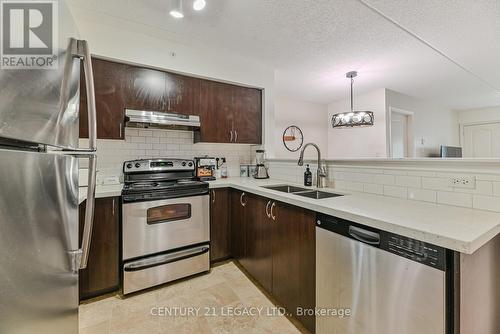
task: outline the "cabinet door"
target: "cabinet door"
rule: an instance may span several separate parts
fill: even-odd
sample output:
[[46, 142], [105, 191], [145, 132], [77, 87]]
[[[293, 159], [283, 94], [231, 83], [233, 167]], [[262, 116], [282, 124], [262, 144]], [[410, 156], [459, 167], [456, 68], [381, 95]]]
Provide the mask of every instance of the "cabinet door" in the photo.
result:
[[297, 307], [314, 308], [315, 304], [315, 213], [302, 208], [292, 206], [281, 203], [277, 203], [273, 213], [276, 218], [273, 228], [273, 290], [273, 296], [309, 330], [314, 333], [315, 318], [310, 316], [297, 317]]
[[235, 86], [233, 92], [233, 108], [234, 128], [235, 134], [234, 141], [238, 143], [255, 144], [262, 144], [262, 91], [257, 89]]
[[[97, 118], [97, 137], [101, 139], [124, 139], [124, 123], [125, 91], [124, 82], [126, 66], [118, 63], [92, 58], [95, 89], [95, 94]], [[81, 70], [80, 91], [80, 138], [88, 138], [88, 118], [87, 101], [84, 70]]]
[[199, 111], [201, 122], [201, 127], [199, 131], [195, 132], [195, 141], [219, 143], [231, 143], [233, 138], [231, 131], [234, 123], [232, 111], [233, 97], [233, 86], [228, 84], [221, 83], [205, 80], [201, 81], [200, 104]]
[[[118, 232], [119, 224], [119, 198], [102, 198], [95, 201], [94, 227], [92, 232], [91, 245], [87, 268], [79, 271], [79, 282], [80, 300], [90, 298], [119, 289], [119, 236]], [[85, 203], [80, 205], [80, 215], [79, 219], [80, 233], [80, 240], [83, 232], [85, 209]]]
[[210, 238], [211, 242], [210, 257], [212, 262], [228, 258], [230, 254], [230, 242], [229, 209], [229, 190], [225, 188], [223, 189], [215, 189], [211, 191], [211, 210], [210, 215], [211, 219], [210, 226]]
[[165, 72], [166, 88], [165, 96], [166, 100], [166, 104], [164, 110], [170, 112], [188, 115], [199, 115], [199, 107], [201, 80], [196, 78]]
[[266, 206], [271, 201], [266, 198], [254, 195], [249, 195], [247, 200], [246, 211], [245, 233], [246, 243], [246, 254], [244, 263], [244, 267], [254, 279], [258, 282], [271, 294], [272, 289], [272, 242], [271, 238], [272, 232], [272, 221], [266, 214]]
[[232, 257], [239, 261], [244, 260], [245, 254], [245, 212], [245, 208], [240, 202], [240, 200], [244, 201], [245, 200], [243, 192], [235, 190], [231, 190], [230, 194], [231, 210], [231, 221], [230, 226], [231, 244], [230, 242], [231, 249], [231, 253]]
[[125, 83], [126, 89], [126, 108], [133, 109], [155, 111], [161, 111], [166, 110], [166, 76], [164, 72], [147, 68], [126, 65], [126, 71]]

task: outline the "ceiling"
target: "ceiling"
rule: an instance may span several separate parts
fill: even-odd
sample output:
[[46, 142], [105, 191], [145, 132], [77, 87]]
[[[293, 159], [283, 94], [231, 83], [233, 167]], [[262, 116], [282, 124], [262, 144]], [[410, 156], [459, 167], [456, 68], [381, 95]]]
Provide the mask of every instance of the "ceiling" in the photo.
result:
[[[278, 94], [318, 103], [327, 103], [348, 97], [350, 85], [344, 74], [351, 70], [358, 70], [358, 77], [355, 82], [355, 94], [384, 87], [455, 109], [462, 109], [500, 105], [500, 1], [496, 0], [292, 0], [207, 0], [207, 8], [201, 13], [188, 12], [183, 20], [175, 20], [168, 15], [169, 0], [72, 0], [72, 4], [165, 31], [188, 44], [214, 47], [257, 60], [276, 69], [276, 90]], [[186, 8], [190, 0], [184, 0]], [[397, 24], [408, 30], [402, 30]]]

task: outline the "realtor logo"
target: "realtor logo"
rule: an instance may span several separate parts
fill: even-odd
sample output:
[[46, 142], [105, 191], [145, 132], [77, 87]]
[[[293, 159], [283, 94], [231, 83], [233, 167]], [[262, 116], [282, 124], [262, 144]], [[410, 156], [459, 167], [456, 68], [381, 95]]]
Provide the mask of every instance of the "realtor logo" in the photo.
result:
[[1, 8], [1, 58], [0, 67], [4, 69], [56, 69], [58, 64], [57, 57], [57, 33], [58, 29], [57, 14], [58, 5], [57, 1], [42, 1], [0, 0]]

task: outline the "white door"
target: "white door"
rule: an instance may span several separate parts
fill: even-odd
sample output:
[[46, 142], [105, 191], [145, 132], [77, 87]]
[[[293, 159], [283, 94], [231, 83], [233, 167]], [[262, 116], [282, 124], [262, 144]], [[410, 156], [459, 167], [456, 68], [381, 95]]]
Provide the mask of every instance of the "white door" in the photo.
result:
[[464, 157], [473, 158], [500, 158], [500, 122], [498, 123], [493, 123], [474, 125], [466, 125], [463, 129], [463, 139]]
[[401, 158], [408, 157], [408, 135], [407, 116], [399, 113], [393, 112], [391, 115], [391, 152], [393, 158]]

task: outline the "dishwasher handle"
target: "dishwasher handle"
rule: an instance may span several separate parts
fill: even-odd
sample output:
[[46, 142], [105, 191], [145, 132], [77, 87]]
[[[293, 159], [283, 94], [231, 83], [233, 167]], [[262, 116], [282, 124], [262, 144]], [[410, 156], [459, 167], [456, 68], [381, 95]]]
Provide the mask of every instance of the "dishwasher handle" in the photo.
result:
[[372, 245], [380, 245], [380, 234], [375, 232], [370, 231], [360, 228], [353, 226], [349, 226], [349, 235], [358, 241]]

